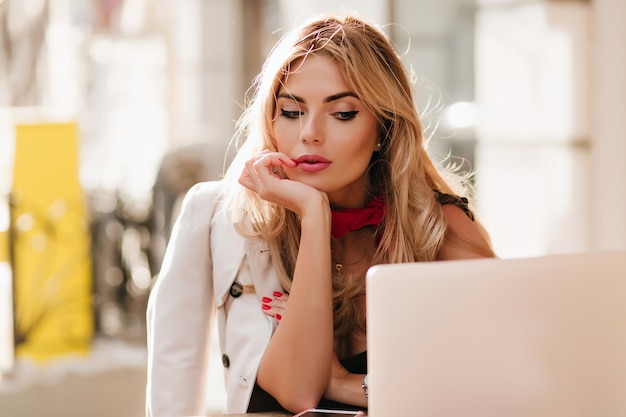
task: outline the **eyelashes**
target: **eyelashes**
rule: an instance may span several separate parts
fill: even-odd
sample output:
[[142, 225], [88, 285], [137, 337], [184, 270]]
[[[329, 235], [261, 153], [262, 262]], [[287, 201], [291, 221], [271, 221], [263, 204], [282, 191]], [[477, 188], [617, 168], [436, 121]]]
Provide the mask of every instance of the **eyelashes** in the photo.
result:
[[[330, 114], [338, 120], [343, 121], [349, 121], [354, 119], [359, 112], [358, 110], [354, 110], [356, 111], [336, 112]], [[301, 117], [305, 113], [298, 110], [291, 111], [291, 110], [280, 109], [280, 116], [289, 119], [297, 119]]]
[[346, 121], [354, 119], [359, 112], [360, 111], [349, 111], [347, 112], [337, 112], [333, 114], [337, 119], [344, 121]]
[[303, 113], [304, 112], [298, 111], [290, 111], [283, 109], [281, 109], [280, 112], [280, 116], [289, 119], [296, 119], [300, 117]]

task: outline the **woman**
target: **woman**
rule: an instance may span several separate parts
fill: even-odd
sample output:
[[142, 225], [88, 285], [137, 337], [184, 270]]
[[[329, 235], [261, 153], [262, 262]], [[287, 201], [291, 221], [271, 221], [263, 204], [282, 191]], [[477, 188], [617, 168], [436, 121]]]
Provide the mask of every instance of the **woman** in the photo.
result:
[[471, 213], [466, 197], [460, 197], [462, 181], [446, 181], [426, 153], [422, 128], [404, 66], [385, 36], [371, 24], [351, 16], [327, 16], [298, 27], [281, 40], [269, 56], [255, 85], [254, 95], [239, 123], [237, 137], [244, 143], [223, 181], [196, 185], [187, 195], [148, 308], [149, 352], [147, 402], [148, 416], [203, 414], [208, 336], [216, 312], [227, 394], [227, 412], [287, 410], [294, 412], [313, 407], [366, 409], [367, 403], [364, 380], [366, 369], [365, 272], [373, 264], [461, 259], [494, 256], [487, 235]]

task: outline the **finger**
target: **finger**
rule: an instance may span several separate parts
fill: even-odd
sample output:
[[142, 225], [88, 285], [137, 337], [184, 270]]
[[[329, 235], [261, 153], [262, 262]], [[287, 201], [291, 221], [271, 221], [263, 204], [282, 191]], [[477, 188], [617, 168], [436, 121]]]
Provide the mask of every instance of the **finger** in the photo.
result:
[[254, 190], [255, 186], [254, 182], [251, 178], [246, 168], [244, 168], [238, 180], [239, 184], [240, 184], [249, 189]]
[[258, 168], [260, 166], [254, 165], [269, 151], [265, 151], [261, 153], [254, 156], [256, 157], [250, 159], [246, 161], [238, 182], [242, 185], [249, 189], [258, 193], [261, 191], [262, 181], [259, 175]]
[[272, 305], [276, 307], [277, 308], [281, 308], [286, 309], [288, 300], [289, 299], [289, 295], [290, 294], [276, 291], [272, 294], [273, 298]]
[[279, 307], [275, 307], [268, 304], [262, 304], [261, 308], [263, 313], [268, 316], [274, 317], [277, 315], [281, 315], [281, 317], [284, 316], [284, 309]]
[[253, 164], [256, 173], [262, 181], [267, 180], [270, 178], [281, 178], [281, 170], [284, 166], [293, 167], [297, 164], [285, 154], [281, 153], [273, 152], [271, 153], [258, 154]]
[[245, 162], [245, 169], [247, 172], [248, 177], [249, 177], [253, 184], [257, 184], [261, 181], [260, 180], [258, 169], [259, 167], [257, 164], [259, 160], [257, 157], [256, 157]]
[[282, 299], [274, 299], [271, 303], [271, 305], [273, 308], [285, 310], [287, 306], [287, 301]]
[[287, 154], [280, 152], [275, 152], [267, 150], [262, 151], [256, 154], [254, 159], [257, 161], [269, 157], [272, 163], [277, 166], [280, 165], [295, 166], [297, 163], [291, 158]]
[[[268, 171], [274, 169], [271, 160], [266, 157], [270, 152], [266, 150], [258, 154], [253, 158], [246, 161], [244, 167], [238, 180], [239, 183], [249, 189], [258, 193], [262, 191], [263, 181], [262, 177], [264, 171]], [[273, 174], [271, 172], [267, 172], [266, 177]]]
[[277, 313], [283, 315], [285, 308], [285, 303], [276, 304], [278, 303], [273, 298], [267, 297], [262, 297], [261, 299], [262, 305], [261, 303], [261, 308], [264, 314], [272, 316], [275, 316]]

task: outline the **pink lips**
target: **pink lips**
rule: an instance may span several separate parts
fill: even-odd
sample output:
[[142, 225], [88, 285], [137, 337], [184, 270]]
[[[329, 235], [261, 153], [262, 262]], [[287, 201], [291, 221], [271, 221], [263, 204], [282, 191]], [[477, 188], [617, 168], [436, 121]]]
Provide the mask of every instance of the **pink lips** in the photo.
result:
[[327, 168], [332, 162], [318, 155], [303, 155], [293, 160], [297, 163], [297, 167], [304, 171], [309, 172], [315, 172], [323, 170]]

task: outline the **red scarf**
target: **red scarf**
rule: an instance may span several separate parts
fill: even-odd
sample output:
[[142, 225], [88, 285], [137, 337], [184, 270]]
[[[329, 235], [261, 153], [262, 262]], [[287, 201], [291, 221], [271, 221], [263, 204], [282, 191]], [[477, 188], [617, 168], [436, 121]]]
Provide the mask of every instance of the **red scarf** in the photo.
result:
[[385, 209], [384, 201], [380, 198], [373, 198], [364, 208], [344, 208], [332, 209], [332, 224], [331, 233], [334, 238], [338, 238], [351, 231], [357, 230], [370, 225], [377, 227], [383, 222]]

